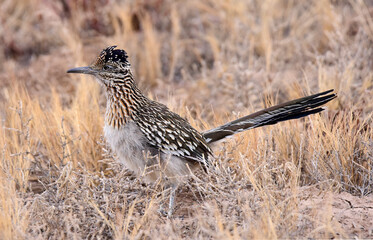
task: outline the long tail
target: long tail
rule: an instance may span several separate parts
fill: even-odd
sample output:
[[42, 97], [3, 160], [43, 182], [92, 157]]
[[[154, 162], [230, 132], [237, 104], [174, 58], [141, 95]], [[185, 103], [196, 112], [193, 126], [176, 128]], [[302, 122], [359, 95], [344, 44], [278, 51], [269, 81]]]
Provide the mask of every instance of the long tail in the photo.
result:
[[203, 132], [204, 137], [209, 144], [234, 134], [247, 130], [262, 126], [275, 124], [279, 122], [303, 117], [320, 112], [324, 110], [320, 106], [336, 98], [336, 94], [331, 92], [335, 91], [332, 89], [327, 91], [301, 98], [281, 104], [265, 109], [243, 117], [210, 130]]

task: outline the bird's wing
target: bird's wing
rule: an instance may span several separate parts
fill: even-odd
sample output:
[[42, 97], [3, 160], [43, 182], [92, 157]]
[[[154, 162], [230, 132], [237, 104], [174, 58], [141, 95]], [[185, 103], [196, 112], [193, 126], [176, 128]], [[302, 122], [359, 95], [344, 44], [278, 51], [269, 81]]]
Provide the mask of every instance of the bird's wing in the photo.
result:
[[153, 106], [139, 109], [134, 115], [134, 119], [143, 133], [149, 141], [151, 146], [166, 154], [170, 154], [176, 156], [190, 160], [200, 162], [206, 164], [207, 157], [212, 154], [210, 148], [201, 134], [196, 130], [184, 119], [177, 114], [171, 111], [164, 105], [153, 101], [149, 103]]

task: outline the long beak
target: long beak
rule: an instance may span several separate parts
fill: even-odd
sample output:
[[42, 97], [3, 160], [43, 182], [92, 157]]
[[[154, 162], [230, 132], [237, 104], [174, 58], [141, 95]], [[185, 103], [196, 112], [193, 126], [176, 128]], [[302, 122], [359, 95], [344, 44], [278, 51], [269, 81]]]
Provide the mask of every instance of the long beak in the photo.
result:
[[91, 67], [87, 66], [85, 67], [81, 67], [73, 68], [68, 70], [67, 73], [76, 73], [89, 74], [93, 74], [95, 72]]

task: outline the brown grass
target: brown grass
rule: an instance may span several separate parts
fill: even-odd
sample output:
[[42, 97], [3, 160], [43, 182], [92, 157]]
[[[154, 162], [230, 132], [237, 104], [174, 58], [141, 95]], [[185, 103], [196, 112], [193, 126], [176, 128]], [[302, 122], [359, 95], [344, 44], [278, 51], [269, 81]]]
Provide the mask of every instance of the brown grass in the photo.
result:
[[[321, 238], [372, 237], [373, 226], [369, 221], [359, 230], [344, 227], [345, 216], [334, 213], [341, 192], [371, 199], [373, 188], [373, 135], [372, 116], [373, 102], [373, 4], [369, 1], [285, 1], [281, 0], [265, 1], [182, 1], [160, 0], [123, 2], [119, 1], [61, 1], [1, 0], [0, 5], [0, 110], [1, 122], [0, 147], [0, 239], [70, 239], [195, 238], [232, 239]], [[246, 132], [215, 146], [216, 165], [208, 174], [197, 173], [178, 191], [175, 218], [167, 219], [156, 213], [165, 193], [160, 182], [147, 186], [117, 163], [102, 137], [105, 98], [97, 83], [89, 77], [66, 75], [67, 69], [89, 63], [102, 48], [116, 44], [128, 52], [140, 87], [149, 97], [159, 100], [186, 118], [199, 130], [204, 130], [270, 105], [331, 88], [336, 89], [338, 96], [322, 114]]]

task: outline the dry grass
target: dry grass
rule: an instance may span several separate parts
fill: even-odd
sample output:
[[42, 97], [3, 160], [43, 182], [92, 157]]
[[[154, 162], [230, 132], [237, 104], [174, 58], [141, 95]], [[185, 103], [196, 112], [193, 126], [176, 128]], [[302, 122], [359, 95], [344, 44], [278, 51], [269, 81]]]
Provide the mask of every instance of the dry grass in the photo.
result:
[[[1, 0], [0, 5], [0, 86], [1, 146], [0, 179], [0, 239], [94, 239], [183, 238], [244, 239], [372, 237], [372, 224], [367, 220], [360, 230], [343, 224], [351, 215], [336, 214], [337, 199], [346, 199], [340, 192], [370, 199], [373, 191], [373, 127], [372, 123], [373, 95], [373, 3], [369, 1], [285, 1], [281, 0], [253, 1], [182, 1], [160, 0], [123, 2], [119, 1], [67, 1]], [[117, 163], [102, 138], [103, 117], [105, 98], [97, 83], [88, 77], [66, 75], [67, 69], [89, 63], [102, 48], [115, 44], [128, 51], [140, 87], [152, 98], [159, 100], [186, 118], [199, 130], [207, 129], [264, 107], [308, 94], [334, 88], [339, 95], [322, 114], [246, 132], [215, 146], [216, 163], [208, 174], [196, 173], [178, 193], [175, 219], [165, 219], [156, 212], [164, 194], [161, 183], [146, 185]], [[353, 213], [372, 217], [372, 206], [365, 205], [366, 213]]]

